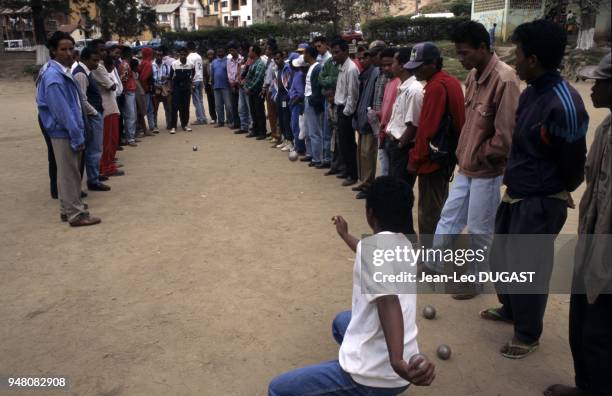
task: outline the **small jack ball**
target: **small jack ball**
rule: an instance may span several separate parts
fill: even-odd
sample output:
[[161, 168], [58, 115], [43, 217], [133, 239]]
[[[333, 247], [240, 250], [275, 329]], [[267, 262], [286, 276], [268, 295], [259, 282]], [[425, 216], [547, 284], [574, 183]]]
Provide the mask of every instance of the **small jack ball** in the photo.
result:
[[409, 359], [409, 364], [413, 364], [414, 362], [418, 360], [422, 360], [422, 361], [418, 366], [419, 369], [427, 360], [427, 358], [424, 354], [418, 353], [414, 355]]
[[192, 150], [193, 148], [193, 151], [198, 151], [198, 146], [193, 146]]
[[433, 306], [429, 305], [428, 305], [424, 307], [422, 313], [425, 318], [430, 320], [435, 318], [436, 314], [436, 310]]
[[451, 350], [449, 346], [445, 344], [441, 344], [437, 349], [437, 356], [442, 360], [447, 360], [450, 358], [451, 354]]

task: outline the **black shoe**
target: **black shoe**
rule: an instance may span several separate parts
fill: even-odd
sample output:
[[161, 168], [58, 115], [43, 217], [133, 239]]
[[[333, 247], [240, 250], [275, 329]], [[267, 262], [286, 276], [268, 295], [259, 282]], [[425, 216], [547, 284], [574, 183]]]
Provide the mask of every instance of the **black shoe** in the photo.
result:
[[81, 198], [86, 198], [88, 195], [86, 192], [82, 191], [81, 194]]
[[239, 130], [240, 128], [240, 126], [238, 125], [233, 125], [229, 128], [235, 130]]
[[367, 193], [365, 191], [361, 191], [356, 195], [356, 199], [366, 199], [367, 197]]
[[103, 175], [99, 175], [98, 179], [99, 179], [100, 182], [107, 181], [109, 178]]
[[299, 160], [302, 162], [310, 162], [312, 161], [312, 157], [310, 156], [306, 156], [302, 158]]
[[123, 151], [124, 150], [122, 146], [118, 146], [120, 147], [117, 147], [117, 151]]
[[348, 175], [345, 173], [339, 173], [336, 177], [339, 179], [344, 179], [348, 178]]
[[322, 162], [315, 167], [318, 169], [329, 169], [331, 166], [332, 165], [328, 162]]
[[88, 190], [91, 191], [110, 191], [111, 189], [111, 187], [102, 183], [99, 183], [95, 184], [88, 184]]
[[310, 167], [316, 167], [320, 165], [322, 163], [318, 162], [311, 162], [307, 165]]
[[340, 171], [338, 169], [330, 168], [330, 170], [324, 173], [325, 176], [336, 175], [340, 173]]
[[258, 135], [252, 132], [249, 133], [244, 137], [249, 138], [253, 138], [258, 137]]
[[260, 135], [256, 137], [256, 140], [262, 140], [266, 139], [266, 136], [264, 135]]
[[217, 124], [216, 124], [214, 128], [220, 128], [225, 126], [225, 124], [223, 123], [219, 123]]
[[234, 134], [247, 134], [248, 132], [249, 131], [241, 130], [237, 130], [239, 131], [234, 131]]
[[353, 185], [357, 183], [357, 180], [349, 176], [348, 176], [344, 182], [342, 182], [342, 186], [349, 186]]

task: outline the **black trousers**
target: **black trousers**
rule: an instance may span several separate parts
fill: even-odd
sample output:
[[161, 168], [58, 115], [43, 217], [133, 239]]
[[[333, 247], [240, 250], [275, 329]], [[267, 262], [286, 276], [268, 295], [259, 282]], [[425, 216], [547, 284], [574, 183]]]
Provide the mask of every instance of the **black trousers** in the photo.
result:
[[[549, 234], [556, 235], [561, 231], [567, 216], [567, 201], [546, 197], [529, 197], [513, 204], [502, 202], [497, 211], [495, 223], [495, 234]], [[526, 343], [533, 343], [539, 340], [543, 330], [543, 318], [548, 298], [548, 294], [501, 294], [498, 288], [498, 299], [502, 306], [500, 313], [505, 317], [514, 320], [514, 334], [517, 339]], [[510, 268], [533, 266], [532, 270], [537, 272], [537, 278], [549, 280], [552, 273], [554, 254], [554, 238], [547, 238], [547, 242], [539, 246], [537, 251], [517, 249], [513, 246], [504, 246], [504, 240], [497, 238], [493, 243], [490, 260], [490, 267], [493, 272], [504, 271]]]
[[124, 95], [123, 94], [117, 97], [117, 102], [120, 113], [119, 122], [119, 138], [117, 141], [117, 149], [121, 145], [125, 144], [127, 142], [127, 138], [125, 135], [124, 124], [123, 119], [124, 119], [123, 115], [123, 111], [125, 99]]
[[230, 89], [231, 103], [231, 104], [233, 120], [227, 120], [228, 124], [233, 127], [240, 128], [240, 119], [238, 109], [239, 96], [239, 92], [237, 88], [236, 90], [232, 88]]
[[338, 123], [339, 147], [345, 166], [345, 173], [351, 178], [357, 180], [358, 175], [357, 166], [357, 147], [355, 139], [355, 131], [352, 125], [352, 116], [347, 116], [343, 114], [344, 106], [337, 106]]
[[[278, 121], [280, 129], [283, 139], [291, 141], [294, 139], [293, 134], [291, 127], [291, 111], [289, 105], [289, 101], [288, 97], [278, 94], [276, 99], [276, 103], [278, 116]], [[283, 102], [285, 103], [285, 107], [283, 107]]]
[[612, 336], [612, 295], [600, 294], [593, 304], [589, 304], [585, 294], [572, 294], [570, 301], [569, 338], [574, 363], [576, 387], [588, 392], [593, 396], [599, 396], [612, 395]]
[[211, 84], [206, 83], [204, 86], [206, 95], [207, 97], [208, 105], [210, 117], [215, 123], [217, 119], [215, 100], [214, 95], [214, 91]]
[[178, 119], [177, 118], [177, 114], [180, 114], [181, 127], [185, 128], [188, 124], [189, 120], [190, 105], [191, 93], [190, 91], [172, 91], [172, 100], [173, 104], [172, 109], [172, 117], [171, 128], [176, 128]]
[[40, 117], [38, 117], [38, 123], [47, 146], [48, 162], [48, 173], [50, 181], [50, 193], [51, 197], [55, 199], [58, 198], [57, 175], [57, 166], [51, 140], [49, 136], [43, 127]]
[[265, 100], [260, 95], [261, 91], [254, 91], [249, 94], [249, 104], [251, 116], [253, 124], [253, 134], [260, 136], [266, 136], [266, 123], [265, 104]]

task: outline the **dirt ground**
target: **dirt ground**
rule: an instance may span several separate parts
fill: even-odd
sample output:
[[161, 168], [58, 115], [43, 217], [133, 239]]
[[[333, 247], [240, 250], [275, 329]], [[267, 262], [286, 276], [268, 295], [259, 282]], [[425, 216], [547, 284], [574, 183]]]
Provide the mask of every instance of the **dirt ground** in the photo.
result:
[[[329, 219], [339, 213], [347, 219], [351, 231], [358, 235], [369, 231], [364, 218], [364, 201], [354, 200], [354, 193], [320, 171], [287, 160], [286, 155], [269, 148], [270, 144], [234, 135], [225, 128], [195, 127], [194, 133], [160, 134], [117, 154], [128, 175], [110, 180], [112, 192], [91, 192], [87, 200], [91, 213], [104, 219], [100, 226], [75, 229], [59, 222], [58, 202], [49, 198], [45, 146], [36, 122], [33, 84], [29, 81], [1, 81], [0, 95], [0, 236], [0, 375], [66, 375], [72, 380], [71, 395], [265, 395], [270, 378], [289, 369], [337, 358], [337, 348], [331, 336], [330, 324], [336, 313], [350, 308], [353, 255], [337, 236]], [[567, 336], [569, 296], [550, 296], [540, 350], [523, 361], [503, 359], [497, 351], [512, 335], [511, 326], [480, 321], [478, 310], [497, 304], [494, 296], [484, 296], [462, 303], [443, 295], [421, 295], [418, 305], [434, 304], [439, 315], [430, 322], [418, 316], [419, 347], [437, 363], [437, 378], [430, 388], [411, 388], [407, 395], [538, 395], [549, 383], [572, 383], [573, 374]], [[578, 85], [592, 117], [590, 134], [607, 113], [591, 109], [588, 84]], [[435, 359], [435, 348], [441, 343], [449, 344], [454, 352], [450, 361]], [[564, 232], [575, 233], [577, 213], [572, 210]], [[578, 202], [582, 189], [574, 195]]]

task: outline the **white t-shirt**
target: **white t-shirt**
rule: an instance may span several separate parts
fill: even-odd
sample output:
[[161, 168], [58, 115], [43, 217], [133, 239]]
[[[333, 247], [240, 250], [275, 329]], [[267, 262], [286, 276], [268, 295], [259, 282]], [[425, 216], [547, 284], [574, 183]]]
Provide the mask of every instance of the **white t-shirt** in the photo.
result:
[[187, 57], [187, 62], [192, 64], [193, 65], [195, 70], [195, 74], [193, 80], [194, 82], [198, 82], [203, 81], [203, 65], [201, 56], [196, 52], [191, 52]]
[[[380, 323], [377, 307], [375, 300], [384, 295], [396, 294], [397, 293], [377, 294], [366, 294], [362, 292], [361, 279], [361, 257], [362, 241], [357, 246], [353, 272], [352, 311], [351, 320], [346, 331], [339, 353], [339, 362], [344, 371], [348, 372], [357, 383], [367, 386], [386, 388], [402, 387], [410, 384], [397, 375], [391, 366], [389, 358], [389, 353], [382, 327]], [[416, 318], [416, 294], [397, 294], [403, 315], [404, 327], [404, 360], [408, 361], [414, 354], [418, 353]], [[376, 235], [388, 234], [384, 238], [396, 238], [400, 245], [406, 245], [411, 248], [410, 242], [401, 234], [384, 232]]]
[[418, 125], [422, 107], [423, 97], [423, 85], [412, 76], [401, 84], [398, 88], [398, 94], [393, 106], [391, 118], [386, 129], [386, 133], [391, 135], [398, 140], [405, 131], [408, 122], [417, 127]]
[[312, 96], [312, 92], [311, 77], [313, 70], [318, 64], [315, 62], [308, 69], [305, 81], [305, 85], [304, 96], [307, 97]]

